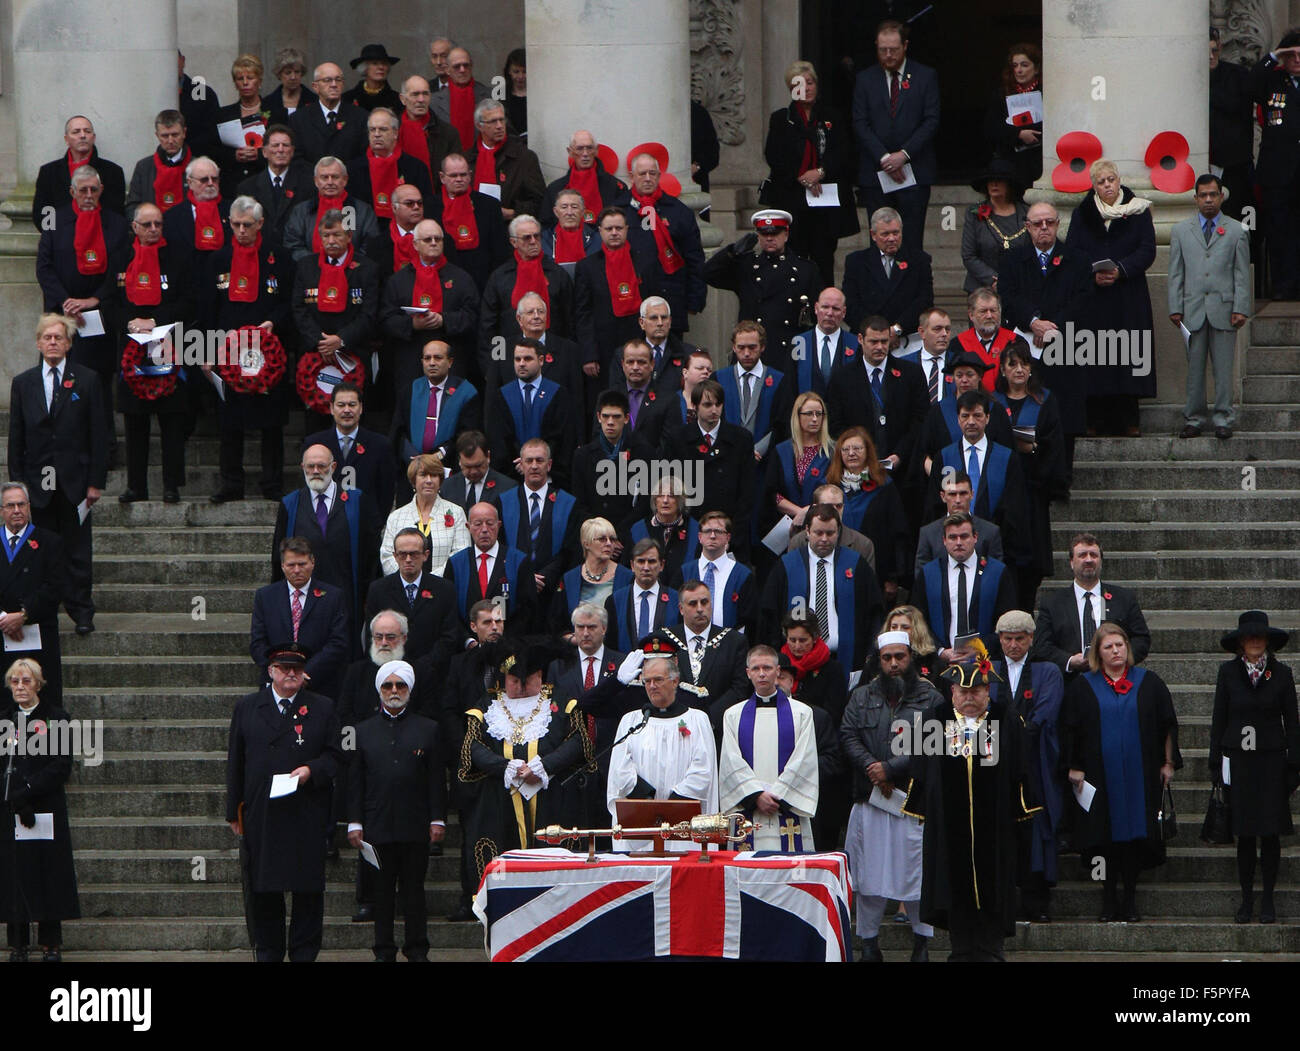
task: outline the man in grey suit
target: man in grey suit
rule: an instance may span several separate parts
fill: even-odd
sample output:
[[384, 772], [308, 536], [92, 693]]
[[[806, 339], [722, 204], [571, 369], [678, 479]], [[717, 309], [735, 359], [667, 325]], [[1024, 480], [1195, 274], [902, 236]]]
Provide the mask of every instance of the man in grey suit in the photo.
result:
[[[873, 541], [864, 534], [841, 523], [839, 545], [854, 551], [874, 570], [876, 565]], [[839, 485], [827, 484], [814, 489], [812, 506], [827, 504], [835, 508], [842, 516], [844, 505], [844, 491]], [[792, 528], [787, 547], [787, 552], [806, 549], [808, 545], [807, 516], [804, 523]]]
[[1218, 177], [1208, 174], [1198, 177], [1194, 188], [1198, 214], [1176, 224], [1171, 231], [1169, 271], [1169, 311], [1172, 324], [1186, 326], [1188, 353], [1187, 398], [1182, 438], [1199, 437], [1207, 414], [1205, 376], [1207, 352], [1214, 371], [1215, 401], [1212, 417], [1215, 438], [1230, 439], [1236, 414], [1232, 402], [1233, 368], [1236, 332], [1247, 320], [1251, 307], [1249, 235], [1241, 223], [1221, 213], [1224, 196]]
[[[919, 532], [914, 565], [914, 576], [919, 577], [923, 567], [928, 561], [942, 556], [946, 550], [943, 543], [943, 521], [949, 515], [961, 512], [969, 512], [972, 499], [971, 478], [965, 471], [955, 471], [942, 476], [940, 494], [946, 508], [945, 514], [923, 526]], [[992, 522], [972, 516], [977, 537], [975, 551], [976, 557], [990, 557], [1003, 561], [1002, 541], [999, 527]]]

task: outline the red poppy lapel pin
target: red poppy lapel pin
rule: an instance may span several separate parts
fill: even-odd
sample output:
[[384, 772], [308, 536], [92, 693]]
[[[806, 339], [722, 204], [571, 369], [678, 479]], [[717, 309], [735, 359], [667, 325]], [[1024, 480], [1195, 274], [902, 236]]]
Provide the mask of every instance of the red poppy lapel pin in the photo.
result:
[[548, 500], [551, 504], [556, 502], [556, 494], [553, 490], [548, 496]]
[[1063, 257], [1059, 256], [1054, 257], [1051, 264], [1055, 267], [1060, 265]]
[[890, 373], [896, 378], [901, 377], [901, 371], [895, 368], [891, 368]]
[[559, 711], [558, 705], [554, 700], [550, 704], [550, 710], [553, 714]]
[[730, 601], [734, 603], [738, 602], [739, 597], [738, 592], [733, 592], [730, 597]]
[[687, 738], [691, 736], [691, 732], [684, 719], [679, 719], [678, 728], [677, 726], [680, 735]]
[[306, 716], [308, 713], [308, 708], [306, 705], [302, 705], [298, 710], [298, 716]]
[[359, 455], [365, 455], [365, 448], [363, 444], [357, 443], [355, 447], [356, 453]]
[[317, 589], [313, 589], [312, 595], [318, 598], [323, 597], [325, 593], [323, 589], [315, 588]]
[[421, 590], [419, 594], [421, 598], [430, 599], [433, 597], [432, 593], [429, 589]]
[[1032, 689], [1026, 689], [1023, 695], [1026, 700], [1031, 700], [1033, 697], [1033, 693]]
[[62, 386], [66, 389], [71, 389], [74, 385], [74, 380], [70, 378], [63, 380]]
[[820, 472], [819, 468], [815, 467], [810, 467], [810, 474], [814, 477], [820, 477]]
[[454, 524], [454, 516], [449, 512], [444, 514], [444, 524], [445, 528], [452, 528]]
[[1105, 600], [1110, 601], [1112, 598], [1112, 593], [1108, 592], [1103, 592], [1103, 596]]
[[1221, 226], [1216, 228], [1217, 235], [1221, 236], [1225, 235], [1226, 231], [1224, 227]]
[[35, 539], [30, 539], [26, 542], [31, 549], [36, 550], [40, 547], [38, 543]]
[[660, 596], [660, 600], [662, 603], [666, 603], [669, 601], [669, 597], [667, 591], [661, 591]]
[[490, 489], [495, 487], [496, 484], [494, 479], [490, 479], [485, 482], [485, 488]]
[[656, 393], [653, 389], [647, 393], [647, 400], [653, 402], [656, 398]]
[[457, 388], [453, 386], [446, 388], [446, 395], [450, 396], [455, 394]]
[[617, 666], [615, 662], [611, 661], [606, 664], [606, 672], [612, 673], [617, 670]]
[[843, 355], [846, 359], [854, 357], [854, 348], [850, 347], [845, 347], [843, 350]]
[[767, 387], [773, 387], [773, 378], [770, 373], [765, 377], [764, 384]]
[[346, 502], [348, 499], [348, 494], [346, 490], [344, 490], [339, 493], [339, 498], [342, 502]]
[[908, 262], [905, 260], [898, 260], [896, 263], [897, 268], [901, 271], [904, 271], [908, 269]]
[[845, 568], [844, 574], [846, 579], [853, 579], [853, 572], [852, 568]]

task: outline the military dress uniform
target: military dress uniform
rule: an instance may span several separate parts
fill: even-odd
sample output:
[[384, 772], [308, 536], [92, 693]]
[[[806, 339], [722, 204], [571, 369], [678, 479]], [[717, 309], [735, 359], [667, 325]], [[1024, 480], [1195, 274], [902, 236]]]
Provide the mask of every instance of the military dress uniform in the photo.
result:
[[1273, 299], [1295, 299], [1300, 292], [1300, 189], [1300, 76], [1291, 77], [1271, 54], [1260, 59], [1251, 72], [1251, 95], [1262, 111], [1261, 140], [1255, 175], [1261, 187], [1264, 210], [1264, 230], [1268, 247]]

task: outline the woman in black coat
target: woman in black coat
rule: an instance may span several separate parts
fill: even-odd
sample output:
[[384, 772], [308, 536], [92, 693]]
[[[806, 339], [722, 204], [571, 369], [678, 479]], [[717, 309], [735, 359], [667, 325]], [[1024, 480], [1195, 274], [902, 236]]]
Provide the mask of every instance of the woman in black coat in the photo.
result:
[[[1152, 670], [1133, 666], [1128, 633], [1116, 623], [1104, 622], [1098, 627], [1088, 648], [1089, 672], [1076, 678], [1067, 690], [1060, 720], [1061, 761], [1077, 794], [1086, 783], [1096, 790], [1086, 811], [1076, 793], [1073, 808], [1074, 847], [1095, 879], [1098, 863], [1102, 862], [1103, 906], [1100, 921], [1138, 922], [1136, 886], [1140, 869], [1161, 866], [1167, 858], [1158, 820], [1163, 791], [1182, 764], [1177, 742], [1177, 720], [1168, 688]], [[1121, 878], [1126, 892], [1121, 905], [1117, 893]]]
[[[834, 284], [834, 256], [838, 239], [860, 232], [852, 186], [853, 149], [847, 121], [818, 98], [818, 77], [812, 63], [797, 60], [786, 69], [786, 82], [791, 91], [792, 104], [771, 114], [764, 153], [771, 172], [759, 200], [762, 204], [789, 212], [793, 218], [788, 249], [815, 262], [826, 285]], [[807, 195], [821, 196], [823, 183], [837, 185], [840, 207], [809, 207]]]
[[1231, 810], [1232, 831], [1237, 837], [1237, 867], [1243, 899], [1235, 917], [1237, 923], [1249, 923], [1252, 917], [1256, 842], [1258, 838], [1263, 884], [1260, 923], [1277, 922], [1273, 894], [1280, 863], [1280, 835], [1294, 831], [1288, 798], [1300, 781], [1300, 719], [1297, 715], [1297, 693], [1291, 669], [1277, 660], [1275, 653], [1287, 643], [1288, 633], [1270, 626], [1266, 612], [1255, 610], [1240, 614], [1238, 628], [1222, 637], [1221, 648], [1237, 655], [1220, 666], [1216, 683], [1209, 749], [1211, 782], [1224, 785]]
[[1058, 389], [1081, 383], [1087, 396], [1087, 434], [1140, 436], [1138, 399], [1156, 396], [1152, 308], [1145, 274], [1157, 253], [1150, 203], [1122, 185], [1115, 164], [1101, 158], [1089, 169], [1094, 190], [1076, 207], [1065, 242], [1065, 251], [1079, 253], [1089, 267], [1108, 260], [1114, 265], [1094, 272], [1088, 291], [1076, 304], [1076, 330], [1092, 330], [1099, 345], [1104, 333], [1108, 345], [1127, 352], [1121, 364], [1049, 367], [1047, 384]]
[[1042, 53], [1038, 46], [1027, 42], [1012, 45], [1008, 52], [1006, 65], [1002, 69], [1000, 90], [987, 111], [985, 122], [985, 137], [992, 148], [993, 156], [1011, 161], [1017, 172], [1022, 186], [1032, 186], [1042, 173], [1042, 121], [1009, 124], [1007, 99], [1022, 94], [1042, 91]]
[[[0, 705], [0, 719], [13, 726], [19, 742], [5, 761], [7, 810], [13, 817], [0, 821], [0, 902], [6, 923], [11, 962], [27, 962], [31, 943], [30, 923], [35, 921], [44, 962], [57, 962], [61, 959], [62, 921], [81, 917], [64, 787], [73, 768], [67, 712], [38, 697], [45, 680], [38, 663], [22, 657], [11, 664], [4, 678], [10, 694]], [[53, 839], [16, 840], [14, 822], [33, 830], [46, 815], [52, 818]], [[40, 735], [48, 740], [40, 750], [59, 754], [25, 754], [35, 750], [23, 746]]]

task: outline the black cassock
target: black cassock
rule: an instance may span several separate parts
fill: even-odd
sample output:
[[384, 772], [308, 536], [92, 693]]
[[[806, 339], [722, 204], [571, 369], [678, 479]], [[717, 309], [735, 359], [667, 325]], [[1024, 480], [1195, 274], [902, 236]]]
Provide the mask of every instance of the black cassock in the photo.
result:
[[[323, 893], [325, 886], [326, 833], [331, 811], [331, 790], [341, 757], [340, 730], [333, 700], [318, 694], [301, 690], [290, 702], [289, 715], [280, 715], [269, 687], [241, 698], [235, 709], [230, 729], [227, 772], [227, 821], [237, 820], [242, 813], [245, 841], [250, 854], [250, 890], [255, 893], [278, 892]], [[273, 774], [288, 773], [304, 765], [310, 768], [312, 776], [293, 793], [273, 800], [269, 798]]]
[[[485, 710], [470, 709], [461, 753], [459, 780], [466, 783], [483, 781], [466, 814], [467, 824], [464, 849], [472, 851], [480, 881], [488, 861], [507, 850], [531, 847], [536, 829], [548, 824], [572, 825], [581, 815], [568, 805], [577, 795], [560, 789], [560, 781], [580, 764], [592, 761], [592, 747], [586, 732], [586, 717], [577, 710], [577, 700], [552, 701], [550, 683], [543, 686], [542, 703], [553, 706], [547, 731], [535, 741], [515, 744], [492, 737], [486, 726]], [[504, 771], [512, 758], [527, 762], [534, 756], [540, 757], [550, 780], [547, 787], [525, 802], [517, 791], [504, 788]]]
[[[80, 913], [64, 786], [72, 772], [73, 760], [65, 746], [61, 755], [13, 755], [9, 783], [10, 804], [0, 819], [0, 911], [5, 922], [50, 921], [80, 918]], [[69, 720], [69, 714], [49, 701], [40, 701], [28, 715], [20, 734], [24, 739], [23, 751], [35, 750], [34, 740], [43, 737], [48, 746], [52, 735], [58, 741], [69, 741], [56, 726]], [[53, 840], [15, 841], [15, 814], [20, 813], [53, 814]], [[7, 696], [0, 711], [0, 718], [19, 725], [18, 706]], [[10, 767], [10, 756], [3, 757], [0, 773]]]
[[[1019, 837], [1030, 829], [1027, 823], [1040, 808], [1027, 781], [1023, 722], [1001, 702], [990, 702], [987, 721], [996, 725], [995, 764], [980, 760], [981, 737], [977, 734], [971, 756], [925, 755], [915, 749], [912, 760], [912, 780], [903, 812], [924, 820], [921, 920], [940, 928], [951, 929], [950, 917], [954, 912], [973, 916], [976, 911], [999, 918], [1004, 935], [1014, 936]], [[923, 721], [937, 720], [940, 725], [964, 723], [947, 700], [926, 710]]]

